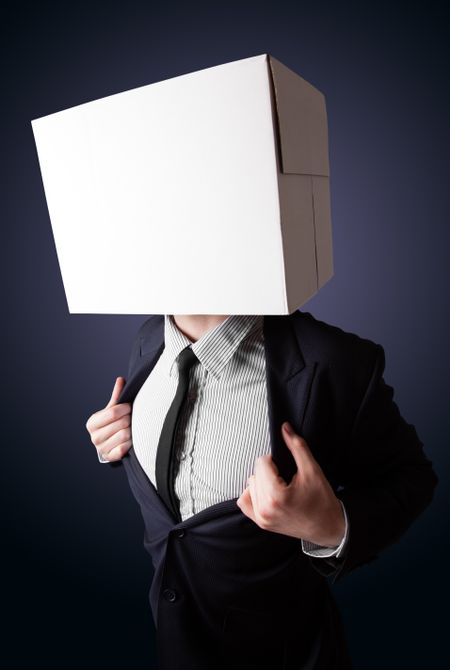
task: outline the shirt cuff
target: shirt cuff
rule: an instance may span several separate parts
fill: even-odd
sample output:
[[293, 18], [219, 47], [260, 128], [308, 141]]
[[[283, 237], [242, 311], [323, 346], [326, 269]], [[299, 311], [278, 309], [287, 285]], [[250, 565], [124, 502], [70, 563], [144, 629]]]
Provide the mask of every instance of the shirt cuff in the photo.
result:
[[327, 547], [305, 540], [301, 540], [303, 552], [310, 556], [319, 557], [340, 557], [344, 550], [348, 539], [349, 531], [349, 525], [344, 503], [340, 500], [344, 515], [345, 521], [345, 532], [340, 544], [334, 547]]

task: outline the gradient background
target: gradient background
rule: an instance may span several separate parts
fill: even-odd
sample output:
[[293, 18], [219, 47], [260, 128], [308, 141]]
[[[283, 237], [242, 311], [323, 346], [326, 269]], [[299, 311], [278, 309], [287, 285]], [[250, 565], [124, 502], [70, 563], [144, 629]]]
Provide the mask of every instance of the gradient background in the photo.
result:
[[117, 375], [126, 375], [131, 339], [146, 316], [69, 315], [62, 284], [30, 123], [32, 119], [120, 91], [267, 51], [319, 88], [326, 95], [329, 121], [335, 276], [302, 310], [382, 344], [386, 353], [385, 379], [395, 387], [395, 398], [404, 417], [414, 424], [441, 479], [434, 501], [396, 546], [388, 548], [379, 559], [332, 587], [343, 615], [356, 669], [440, 667], [447, 644], [448, 475], [449, 354], [448, 264], [450, 235], [448, 195], [449, 119], [449, 27], [442, 3], [375, 4], [304, 2], [139, 3], [131, 2], [31, 4], [3, 3], [2, 23], [2, 236], [5, 321], [2, 327], [4, 362], [2, 441], [3, 544], [2, 599], [7, 621], [2, 651], [13, 655], [8, 667], [21, 668], [40, 661], [47, 667], [156, 668], [153, 625], [147, 597], [152, 567], [142, 545], [143, 524], [122, 469], [99, 465], [85, 425], [88, 416], [108, 402]]

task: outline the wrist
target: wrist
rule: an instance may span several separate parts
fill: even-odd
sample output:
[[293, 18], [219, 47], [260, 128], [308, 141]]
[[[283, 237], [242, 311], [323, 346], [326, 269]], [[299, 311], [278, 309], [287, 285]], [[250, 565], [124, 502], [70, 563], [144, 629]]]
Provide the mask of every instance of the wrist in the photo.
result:
[[330, 544], [324, 545], [327, 546], [334, 547], [339, 545], [342, 541], [344, 537], [345, 533], [346, 525], [345, 516], [342, 505], [339, 499], [336, 496], [336, 518], [334, 526], [334, 532], [330, 540]]
[[317, 533], [314, 534], [314, 537], [309, 538], [310, 541], [323, 547], [329, 548], [333, 548], [340, 545], [345, 535], [346, 525], [345, 515], [340, 500], [336, 497], [332, 512], [327, 514], [327, 523], [322, 525], [322, 527], [317, 529]]

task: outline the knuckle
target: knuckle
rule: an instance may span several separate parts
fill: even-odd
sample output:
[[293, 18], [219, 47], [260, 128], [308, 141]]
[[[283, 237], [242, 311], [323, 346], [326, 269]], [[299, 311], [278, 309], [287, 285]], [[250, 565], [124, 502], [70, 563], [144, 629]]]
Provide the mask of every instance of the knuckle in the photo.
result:
[[114, 456], [114, 460], [120, 460], [127, 452], [129, 448], [128, 444], [127, 442], [115, 447], [112, 451], [112, 452]]
[[[107, 408], [106, 420], [110, 423], [123, 417], [128, 417], [131, 413], [131, 404], [117, 404]], [[126, 408], [126, 411], [123, 409]]]
[[263, 529], [268, 530], [270, 527], [270, 520], [263, 515], [260, 510], [259, 517], [259, 521], [258, 525]]
[[125, 444], [120, 446], [118, 450], [120, 457], [121, 458], [127, 453], [130, 447], [127, 443]]
[[120, 409], [118, 405], [114, 405], [109, 408], [108, 407], [107, 414], [108, 422], [112, 422], [117, 419], [121, 417]]
[[122, 418], [121, 425], [121, 427], [125, 428], [129, 427], [131, 422], [130, 415], [128, 414]]
[[281, 501], [279, 497], [277, 495], [271, 494], [268, 498], [268, 506], [271, 514], [272, 514], [278, 510], [281, 506]]
[[279, 497], [273, 494], [269, 494], [263, 504], [259, 508], [260, 525], [264, 528], [268, 528], [272, 527], [275, 517], [281, 506], [281, 501]]
[[90, 433], [95, 429], [96, 419], [99, 413], [100, 412], [93, 412], [88, 418], [85, 425], [86, 428]]
[[263, 506], [260, 506], [259, 511], [259, 515], [262, 527], [267, 527], [270, 522], [271, 522], [272, 516], [272, 511], [270, 507], [266, 502]]

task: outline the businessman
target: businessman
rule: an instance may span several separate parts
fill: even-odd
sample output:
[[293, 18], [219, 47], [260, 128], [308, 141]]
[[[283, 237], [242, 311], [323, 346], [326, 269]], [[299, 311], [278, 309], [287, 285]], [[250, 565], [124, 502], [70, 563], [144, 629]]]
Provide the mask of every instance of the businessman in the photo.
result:
[[393, 399], [393, 389], [383, 381], [384, 351], [380, 345], [318, 320], [306, 312], [297, 311], [287, 316], [153, 315], [143, 323], [133, 343], [127, 381], [118, 377], [108, 406], [89, 417], [86, 426], [101, 461], [124, 466], [130, 487], [141, 509], [145, 527], [144, 543], [155, 568], [149, 596], [157, 635], [160, 670], [221, 668], [271, 670], [334, 670], [352, 668], [341, 619], [326, 578], [340, 579], [356, 568], [375, 559], [384, 548], [397, 541], [431, 501], [438, 479], [413, 426], [404, 421]]

